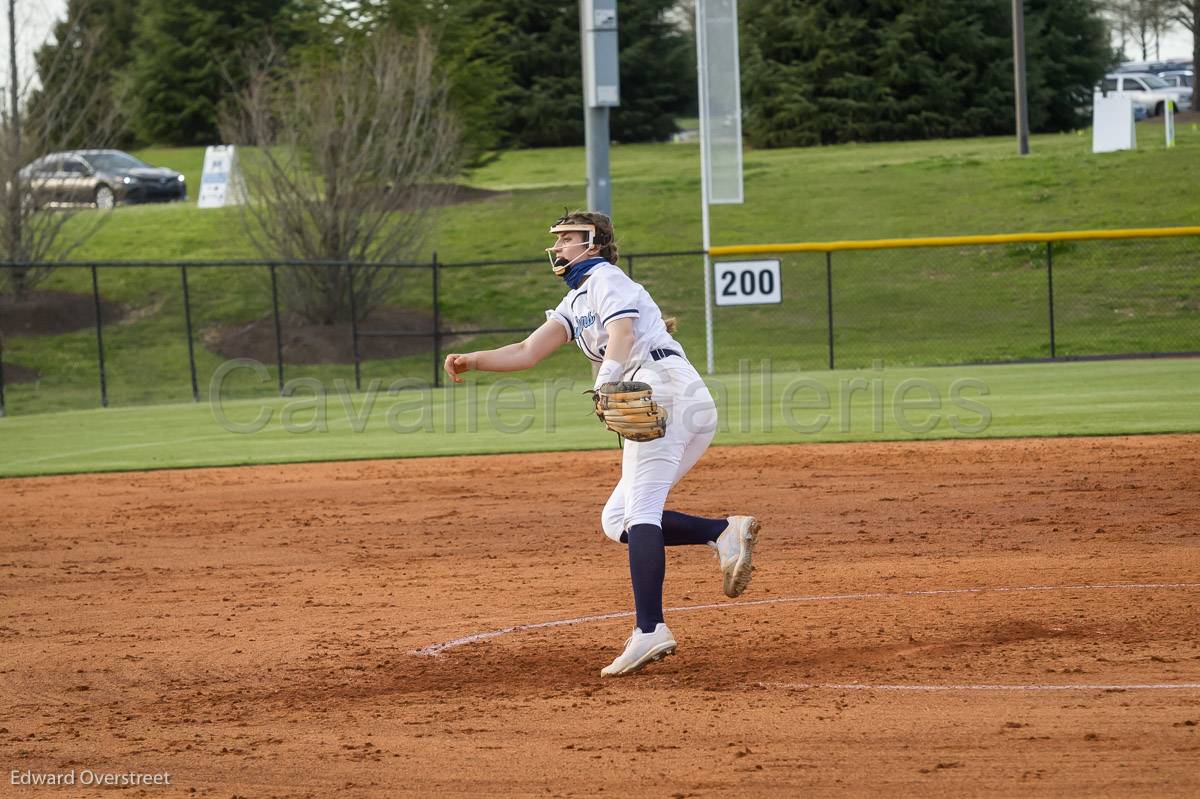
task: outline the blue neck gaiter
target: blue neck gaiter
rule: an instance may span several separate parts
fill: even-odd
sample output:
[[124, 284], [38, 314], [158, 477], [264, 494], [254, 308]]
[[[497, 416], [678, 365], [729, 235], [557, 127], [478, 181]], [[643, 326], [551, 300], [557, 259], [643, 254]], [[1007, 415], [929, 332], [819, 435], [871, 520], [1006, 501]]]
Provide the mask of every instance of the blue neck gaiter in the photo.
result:
[[571, 289], [577, 289], [583, 279], [593, 267], [599, 264], [608, 262], [603, 257], [594, 257], [576, 263], [570, 267], [566, 273], [562, 276], [564, 280]]

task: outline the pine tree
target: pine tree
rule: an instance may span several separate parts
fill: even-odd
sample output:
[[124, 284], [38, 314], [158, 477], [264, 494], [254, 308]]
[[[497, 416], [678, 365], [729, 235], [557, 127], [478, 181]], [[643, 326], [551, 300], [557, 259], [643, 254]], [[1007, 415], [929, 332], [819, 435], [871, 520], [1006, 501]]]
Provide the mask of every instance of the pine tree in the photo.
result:
[[294, 43], [288, 39], [294, 32], [296, 5], [288, 0], [141, 0], [139, 21], [128, 78], [132, 104], [132, 126], [142, 141], [178, 145], [212, 144], [218, 140], [217, 119], [221, 98], [237, 89], [242, 73], [241, 60], [270, 37], [286, 48]]
[[1002, 12], [1007, 0], [923, 0], [917, 2], [889, 5], [900, 6], [891, 23], [882, 29], [882, 45], [873, 65], [876, 78], [887, 90], [887, 101], [877, 111], [881, 119], [874, 132], [874, 138], [897, 139], [963, 136], [1002, 132], [1012, 124], [1013, 102], [1011, 59], [1011, 26]]
[[1097, 4], [1091, 0], [1027, 0], [1027, 84], [1031, 130], [1049, 132], [1075, 129], [1090, 121], [1078, 111], [1090, 104], [1093, 88], [1116, 58], [1109, 44], [1107, 27], [1097, 11]]
[[[43, 45], [35, 54], [40, 88], [30, 95], [31, 117], [45, 120], [50, 129], [41, 132], [44, 139], [64, 147], [85, 147], [97, 143], [81, 136], [85, 133], [105, 132], [105, 144], [128, 145], [131, 135], [127, 127], [126, 101], [123, 95], [119, 77], [130, 62], [129, 43], [133, 37], [139, 0], [109, 0], [101, 4], [90, 0], [68, 0], [65, 18], [55, 24], [52, 40]], [[44, 106], [51, 101], [65, 108], [74, 109], [75, 116], [70, 118], [47, 112]], [[88, 117], [80, 120], [79, 113]]]
[[340, 15], [354, 14], [354, 19], [345, 19], [344, 36], [367, 32], [386, 26], [406, 35], [415, 35], [420, 28], [432, 32], [438, 48], [438, 69], [450, 81], [450, 101], [461, 127], [464, 153], [468, 163], [478, 164], [500, 146], [502, 134], [497, 122], [504, 94], [511, 81], [510, 55], [502, 42], [511, 36], [507, 24], [484, 0], [459, 0], [455, 2], [429, 3], [424, 0], [362, 0], [355, 6], [341, 8]]
[[[743, 92], [748, 140], [763, 147], [858, 141], [1000, 134], [1014, 130], [1011, 6], [1006, 0], [749, 0], [742, 7]], [[1031, 126], [1038, 131], [1068, 130], [1080, 123], [1075, 109], [1084, 104], [1095, 82], [1102, 76], [1110, 55], [1095, 0], [1025, 0], [1027, 69]]]
[[878, 48], [878, 33], [867, 12], [868, 2], [827, 0], [754, 0], [743, 4], [740, 23], [746, 134], [754, 145], [768, 147], [831, 143], [850, 131], [851, 139], [868, 136], [879, 101], [879, 88], [871, 81], [869, 58]]
[[[478, 10], [504, 26], [495, 44], [493, 58], [506, 60], [512, 80], [501, 97], [496, 120], [506, 143], [515, 146], [554, 146], [577, 145], [584, 141], [579, 9], [575, 0], [482, 0]], [[674, 116], [686, 111], [693, 101], [695, 80], [692, 51], [685, 35], [666, 20], [664, 14], [675, 5], [674, 0], [641, 0], [635, 3], [623, 3], [618, 7], [620, 88], [620, 106], [610, 114], [610, 136], [617, 141], [641, 141], [667, 138], [675, 129]]]
[[666, 15], [677, 3], [673, 0], [639, 0], [633, 3], [618, 3], [621, 106], [611, 112], [612, 135], [616, 140], [627, 142], [664, 140], [676, 131], [675, 117], [696, 107], [696, 67], [693, 41], [669, 21]]

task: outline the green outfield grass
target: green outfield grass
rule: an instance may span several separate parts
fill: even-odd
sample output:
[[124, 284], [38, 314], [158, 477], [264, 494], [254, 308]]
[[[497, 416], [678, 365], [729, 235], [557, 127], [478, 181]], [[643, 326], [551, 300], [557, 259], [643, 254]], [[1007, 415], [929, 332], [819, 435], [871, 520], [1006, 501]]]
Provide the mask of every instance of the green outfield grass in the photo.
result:
[[[522, 385], [497, 379], [437, 390], [412, 384], [391, 395], [382, 381], [375, 393], [356, 393], [330, 382], [321, 396], [313, 387], [298, 386], [289, 398], [228, 400], [217, 406], [207, 403], [115, 408], [0, 419], [0, 476], [334, 460], [584, 449], [615, 447], [615, 438], [600, 427], [580, 393], [584, 382], [533, 371]], [[774, 373], [768, 380], [758, 371], [718, 375], [709, 382], [723, 415], [716, 444], [745, 444], [1036, 436], [1138, 434], [1200, 431], [1200, 358], [936, 368], [907, 368]]]

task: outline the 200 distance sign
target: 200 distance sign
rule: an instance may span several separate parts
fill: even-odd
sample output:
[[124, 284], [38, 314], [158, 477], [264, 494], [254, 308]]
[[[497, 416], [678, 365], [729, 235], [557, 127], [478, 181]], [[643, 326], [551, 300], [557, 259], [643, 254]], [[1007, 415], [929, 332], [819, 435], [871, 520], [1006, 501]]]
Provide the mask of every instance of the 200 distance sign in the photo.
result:
[[757, 261], [719, 262], [714, 263], [716, 306], [781, 303], [780, 260], [761, 260]]

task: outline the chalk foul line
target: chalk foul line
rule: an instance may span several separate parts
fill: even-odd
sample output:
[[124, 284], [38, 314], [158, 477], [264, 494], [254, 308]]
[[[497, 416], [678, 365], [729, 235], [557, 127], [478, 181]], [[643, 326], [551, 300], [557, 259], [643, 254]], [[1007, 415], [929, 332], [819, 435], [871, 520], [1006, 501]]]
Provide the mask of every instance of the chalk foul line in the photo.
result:
[[1076, 683], [1064, 684], [877, 684], [851, 683], [810, 683], [758, 682], [757, 686], [767, 688], [801, 690], [839, 690], [931, 692], [967, 691], [1098, 691], [1158, 690], [1200, 690], [1200, 683], [1165, 683], [1097, 684]]
[[[981, 587], [917, 590], [901, 592], [871, 592], [788, 597], [672, 607], [665, 610], [673, 613], [791, 603], [852, 601], [992, 593], [1017, 593], [1047, 591], [1101, 590], [1163, 590], [1200, 588], [1200, 582], [1179, 583], [1080, 584], [1009, 587]], [[622, 611], [557, 620], [518, 625], [468, 635], [413, 650], [408, 654], [419, 656], [438, 656], [449, 650], [486, 640], [523, 632], [584, 624], [631, 617], [635, 615], [633, 611]], [[1045, 689], [1021, 689], [1009, 687], [981, 688], [974, 689], [960, 687], [956, 690], [1054, 690], [1053, 686]], [[928, 688], [918, 687], [906, 689], [897, 687], [893, 690], [944, 690], [936, 687]], [[1119, 690], [1118, 685], [1095, 690]], [[808, 687], [835, 687], [815, 685]], [[1181, 687], [1192, 687], [1191, 683]], [[857, 690], [844, 685], [849, 690]]]

